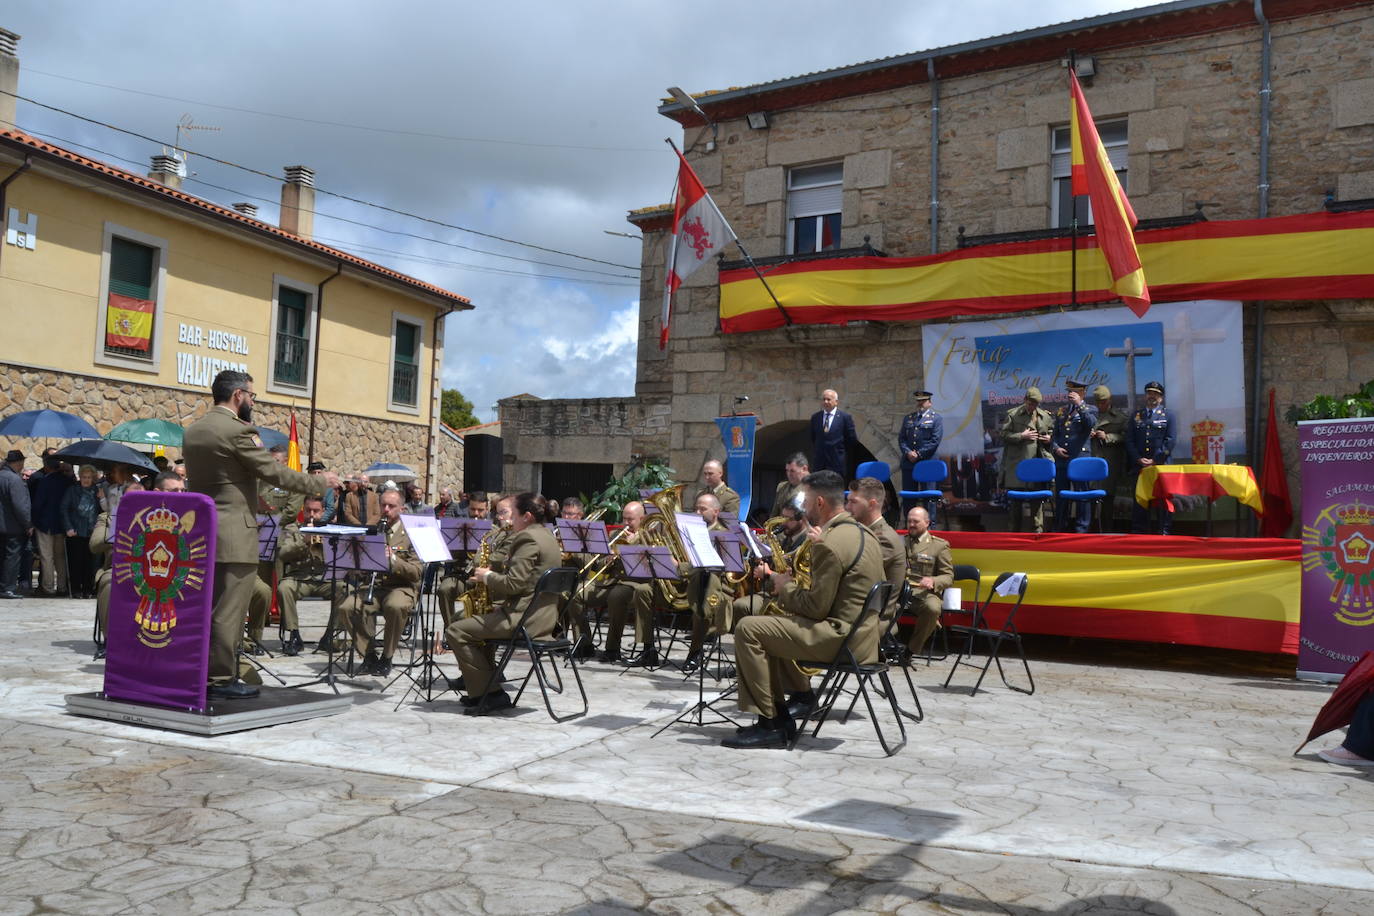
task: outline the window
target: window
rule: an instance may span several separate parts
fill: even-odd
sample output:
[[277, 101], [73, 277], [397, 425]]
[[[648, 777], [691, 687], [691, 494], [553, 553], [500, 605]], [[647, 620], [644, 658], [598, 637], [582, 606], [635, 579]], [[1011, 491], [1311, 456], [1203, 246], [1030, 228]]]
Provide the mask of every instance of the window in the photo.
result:
[[418, 404], [419, 374], [419, 354], [422, 337], [421, 325], [393, 315], [393, 352], [390, 401], [392, 406], [414, 412]]
[[96, 335], [94, 359], [96, 363], [147, 372], [156, 372], [160, 353], [160, 338], [163, 304], [162, 299], [167, 241], [106, 222], [103, 235], [100, 282], [96, 314]]
[[[1071, 148], [1070, 127], [1064, 126], [1053, 129], [1051, 165], [1052, 185], [1051, 204], [1052, 208], [1051, 225], [1056, 228], [1069, 228], [1075, 212], [1081, 227], [1092, 224], [1091, 206], [1086, 195], [1075, 198], [1071, 195], [1070, 170]], [[1127, 190], [1127, 167], [1128, 161], [1127, 120], [1095, 122], [1100, 138], [1123, 190]]]
[[311, 383], [312, 351], [311, 340], [314, 321], [314, 295], [305, 284], [291, 285], [284, 278], [275, 277], [273, 336], [271, 342], [271, 361], [272, 371], [268, 386], [270, 390], [293, 394], [299, 394], [309, 389]]
[[840, 247], [843, 167], [842, 162], [790, 169], [788, 176], [787, 208], [788, 228], [787, 254], [802, 254], [833, 250]]

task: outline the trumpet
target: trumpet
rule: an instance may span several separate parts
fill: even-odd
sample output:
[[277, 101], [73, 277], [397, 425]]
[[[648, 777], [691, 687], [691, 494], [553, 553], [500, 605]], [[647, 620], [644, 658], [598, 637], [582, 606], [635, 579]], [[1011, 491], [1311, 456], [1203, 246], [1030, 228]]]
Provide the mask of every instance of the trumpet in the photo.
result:
[[596, 570], [585, 580], [584, 584], [590, 585], [601, 575], [607, 573], [615, 561], [619, 560], [613, 548], [624, 538], [634, 533], [627, 525], [619, 530], [608, 542], [608, 548], [611, 548], [611, 553], [607, 555], [594, 555], [579, 571], [579, 578], [587, 573], [590, 568], [600, 560], [608, 560], [604, 566]]

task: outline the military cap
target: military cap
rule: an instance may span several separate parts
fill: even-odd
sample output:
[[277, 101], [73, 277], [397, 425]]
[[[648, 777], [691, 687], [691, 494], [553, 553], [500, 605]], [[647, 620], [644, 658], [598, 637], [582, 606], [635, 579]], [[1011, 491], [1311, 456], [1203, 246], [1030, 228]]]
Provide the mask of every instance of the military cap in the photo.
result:
[[318, 470], [326, 470], [326, 466], [324, 462], [316, 460], [318, 461], [312, 461], [308, 464], [307, 471], [312, 472]]
[[1043, 401], [1042, 393], [1038, 387], [1032, 386], [1026, 389], [1025, 396], [1027, 398], [1039, 402]]
[[912, 392], [913, 397], [918, 400], [930, 400], [933, 396], [929, 390], [919, 389]]
[[1093, 390], [1093, 395], [1096, 400], [1110, 400], [1112, 396], [1110, 389], [1105, 385], [1099, 385]]
[[1156, 381], [1150, 381], [1145, 385], [1144, 390], [1146, 392], [1154, 391], [1163, 396], [1165, 392], [1164, 386], [1160, 383]]
[[1082, 391], [1086, 390], [1086, 384], [1080, 381], [1072, 379], [1066, 381], [1065, 386], [1066, 390], [1073, 390]]

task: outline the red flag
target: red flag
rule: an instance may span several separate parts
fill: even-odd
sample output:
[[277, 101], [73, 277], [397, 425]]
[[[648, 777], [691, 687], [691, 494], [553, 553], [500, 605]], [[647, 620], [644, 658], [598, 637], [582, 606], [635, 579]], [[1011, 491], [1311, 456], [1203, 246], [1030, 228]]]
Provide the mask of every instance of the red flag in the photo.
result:
[[683, 281], [712, 256], [736, 238], [727, 222], [684, 157], [678, 152], [680, 163], [672, 226], [668, 249], [667, 274], [660, 332], [660, 350], [665, 349], [669, 333], [672, 297]]
[[1259, 484], [1264, 508], [1260, 530], [1262, 537], [1282, 537], [1294, 519], [1285, 466], [1277, 429], [1275, 405], [1275, 393], [1272, 388], [1269, 393], [1269, 406], [1263, 462]]
[[293, 470], [298, 471], [302, 470], [300, 455], [300, 448], [295, 414], [293, 409], [290, 419], [287, 466]]
[[1148, 311], [1151, 301], [1132, 232], [1137, 220], [1102, 144], [1076, 75], [1070, 66], [1071, 92], [1071, 190], [1074, 195], [1087, 194], [1090, 199], [1097, 238], [1112, 277], [1111, 290], [1117, 293], [1139, 318]]

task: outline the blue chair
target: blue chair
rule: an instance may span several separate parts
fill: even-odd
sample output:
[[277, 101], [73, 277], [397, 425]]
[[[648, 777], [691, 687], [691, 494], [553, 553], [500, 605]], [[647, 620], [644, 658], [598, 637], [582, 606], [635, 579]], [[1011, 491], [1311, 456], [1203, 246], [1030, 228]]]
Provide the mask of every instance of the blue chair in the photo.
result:
[[890, 468], [887, 463], [879, 461], [862, 462], [856, 467], [855, 478], [872, 477], [886, 483], [890, 481]]
[[898, 495], [903, 501], [912, 500], [926, 508], [931, 520], [931, 526], [935, 526], [938, 508], [943, 504], [943, 493], [939, 486], [948, 478], [949, 472], [948, 465], [942, 459], [927, 459], [916, 463], [912, 470], [912, 476], [918, 490], [901, 490]]
[[1054, 460], [1046, 458], [1030, 458], [1019, 461], [1014, 472], [1016, 477], [1022, 482], [1033, 486], [1037, 484], [1045, 485], [1040, 489], [1008, 490], [1006, 496], [1013, 523], [1013, 530], [1019, 530], [1020, 514], [1025, 507], [1029, 507], [1033, 515], [1042, 508], [1045, 503], [1054, 497], [1053, 491], [1048, 485], [1055, 481], [1056, 471]]
[[[1066, 516], [1077, 513], [1079, 507], [1085, 504], [1092, 506], [1096, 516], [1097, 532], [1102, 534], [1102, 503], [1107, 495], [1105, 489], [1087, 487], [1090, 483], [1106, 480], [1110, 471], [1106, 460], [1101, 457], [1084, 457], [1073, 458], [1069, 463], [1067, 470], [1070, 489], [1060, 491], [1059, 498], [1070, 512], [1065, 512]], [[1062, 527], [1068, 523], [1068, 518], [1055, 520]]]

